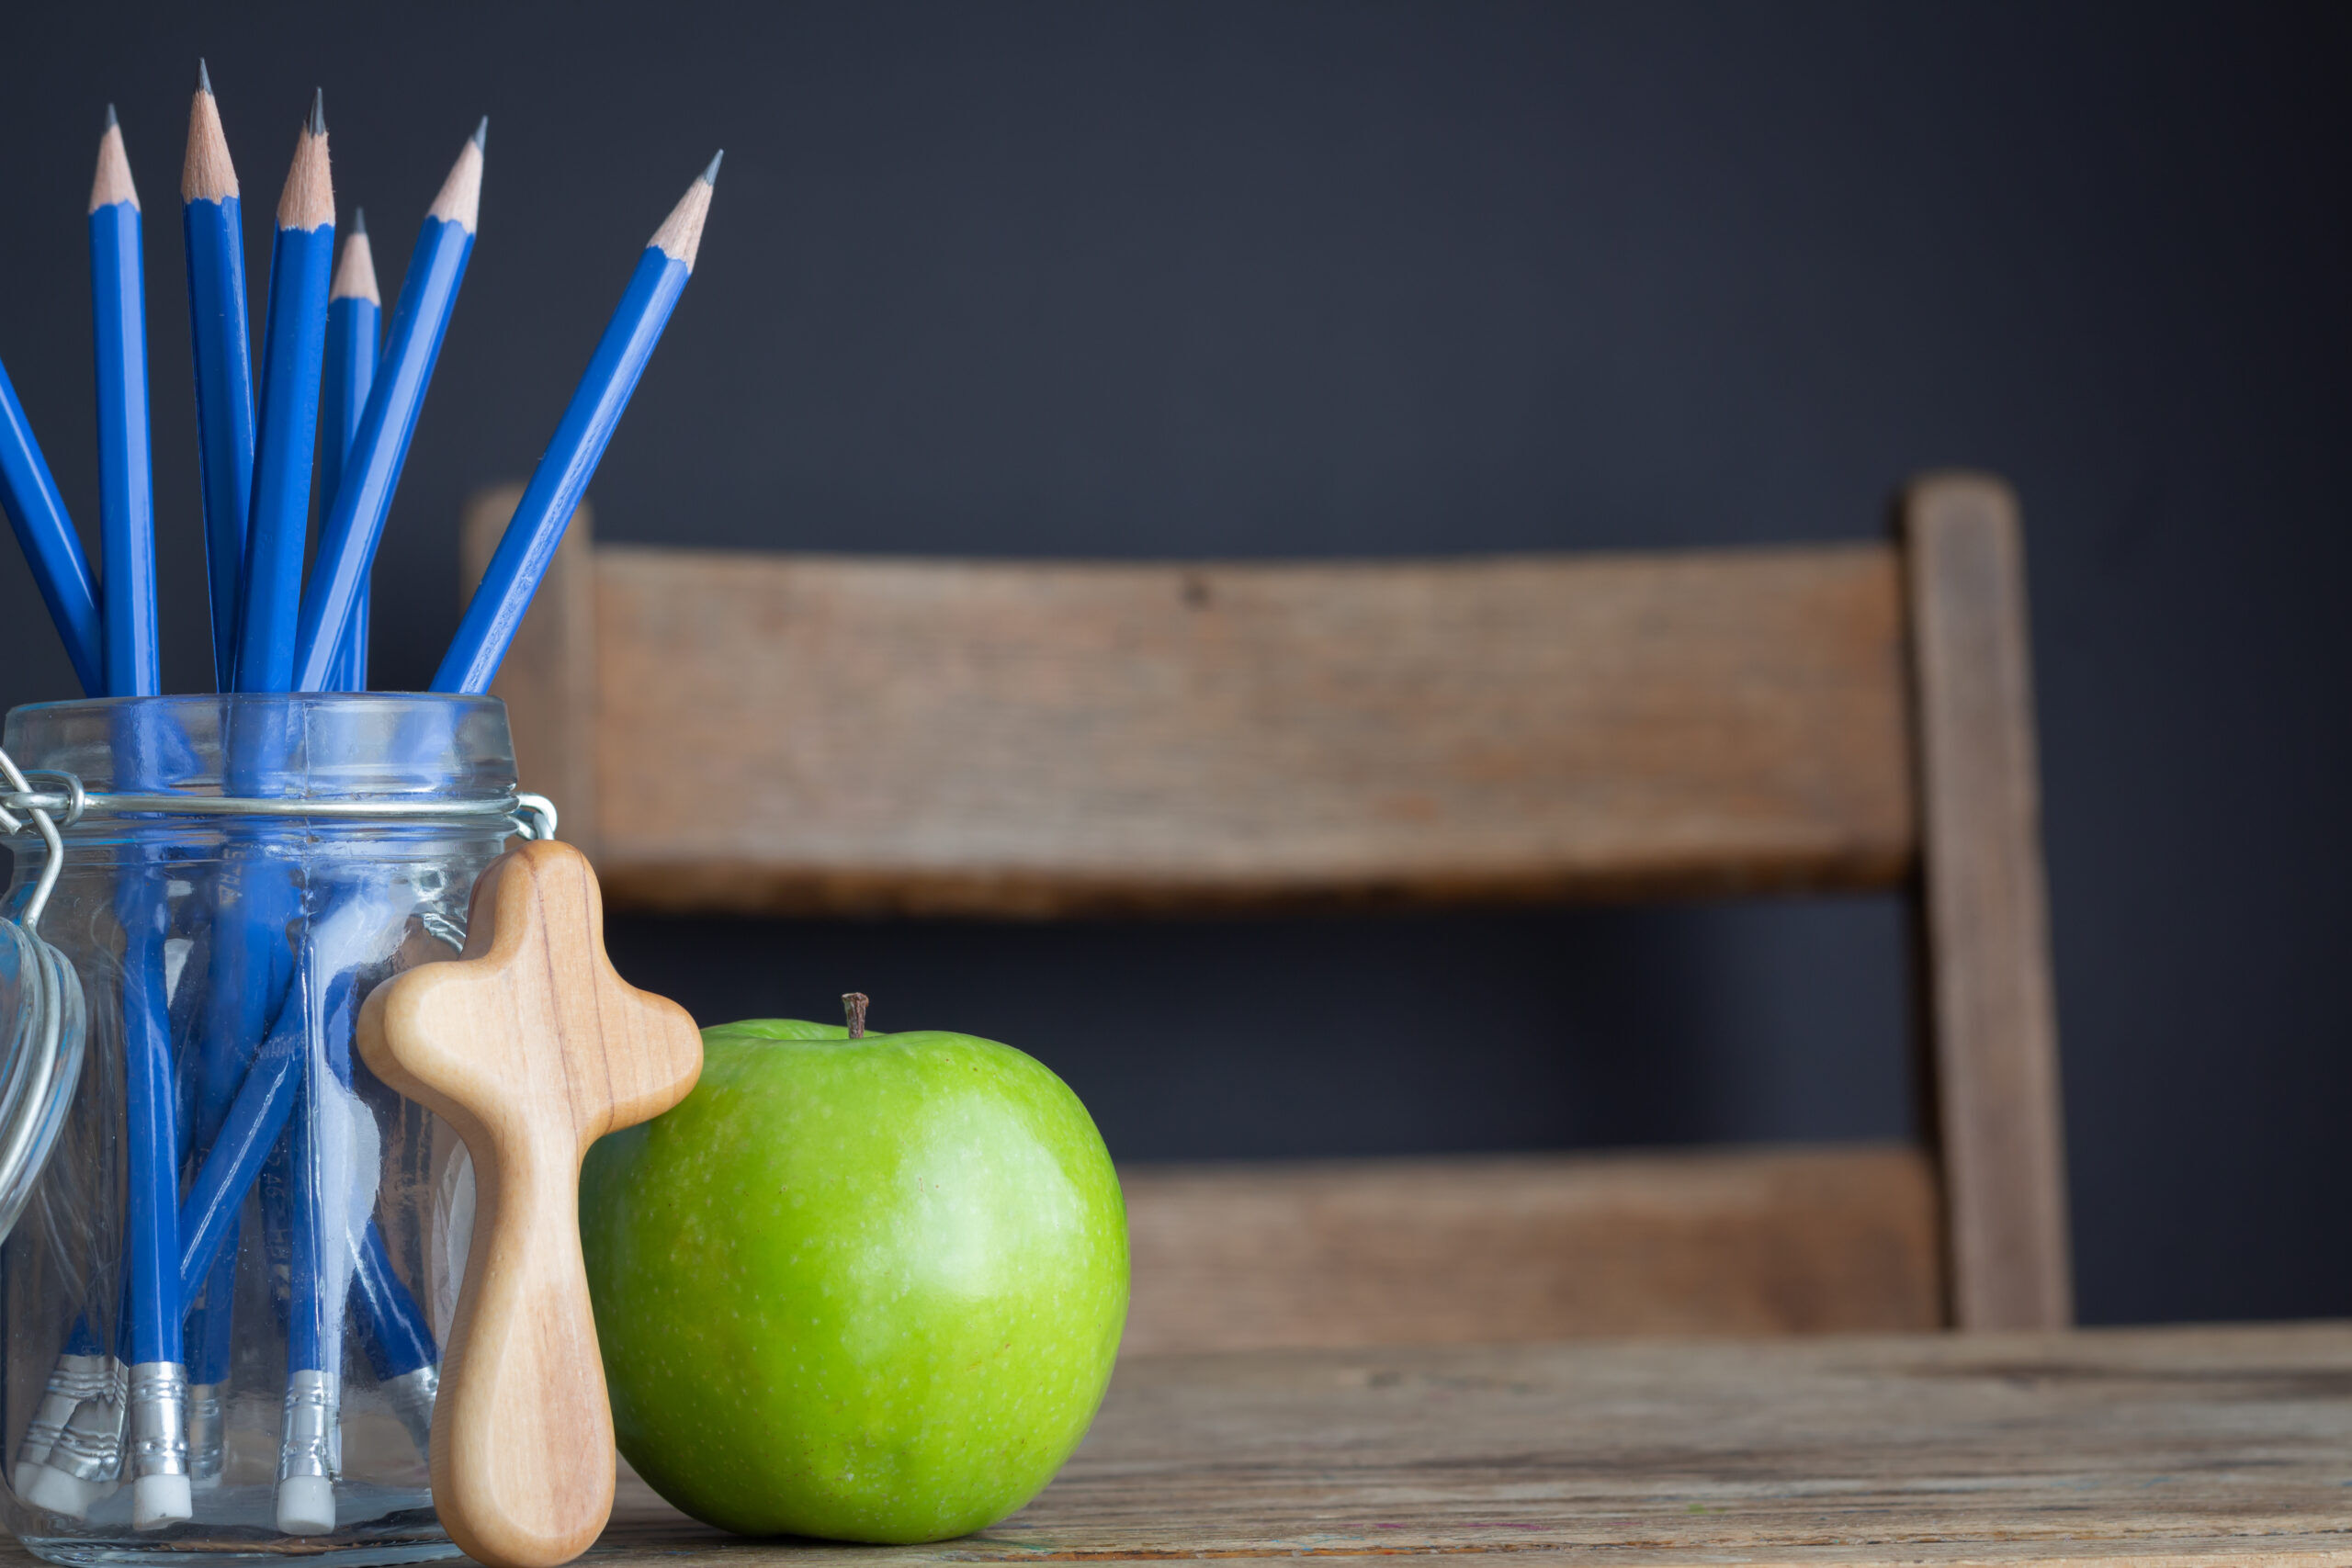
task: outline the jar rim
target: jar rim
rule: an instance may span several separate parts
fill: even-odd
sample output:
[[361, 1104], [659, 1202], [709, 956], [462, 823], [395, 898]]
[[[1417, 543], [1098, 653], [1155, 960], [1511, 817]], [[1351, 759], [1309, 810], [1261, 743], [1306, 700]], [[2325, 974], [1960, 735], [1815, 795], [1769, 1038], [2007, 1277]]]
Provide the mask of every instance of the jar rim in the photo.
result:
[[60, 818], [195, 818], [415, 819], [493, 818], [512, 811], [519, 793], [504, 704], [495, 697], [444, 694], [231, 694], [71, 700], [23, 705], [8, 712], [0, 742], [41, 792], [71, 794]]

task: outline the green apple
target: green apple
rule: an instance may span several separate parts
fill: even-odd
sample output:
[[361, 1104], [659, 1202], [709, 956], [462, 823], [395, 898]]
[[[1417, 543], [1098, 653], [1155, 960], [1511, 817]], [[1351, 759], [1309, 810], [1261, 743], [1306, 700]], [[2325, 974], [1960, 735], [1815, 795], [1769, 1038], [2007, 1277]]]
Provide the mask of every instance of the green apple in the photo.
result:
[[950, 1538], [1002, 1519], [1043, 1489], [1084, 1435], [1108, 1382], [1128, 1303], [1128, 1252], [1122, 1196], [1104, 1144], [1078, 1097], [1041, 1063], [1004, 1044], [949, 1032], [852, 1035], [843, 1026], [757, 1020], [705, 1031], [705, 1067], [695, 1091], [665, 1115], [597, 1142], [582, 1172], [581, 1233], [620, 1451], [660, 1494], [689, 1515], [729, 1530], [901, 1544]]

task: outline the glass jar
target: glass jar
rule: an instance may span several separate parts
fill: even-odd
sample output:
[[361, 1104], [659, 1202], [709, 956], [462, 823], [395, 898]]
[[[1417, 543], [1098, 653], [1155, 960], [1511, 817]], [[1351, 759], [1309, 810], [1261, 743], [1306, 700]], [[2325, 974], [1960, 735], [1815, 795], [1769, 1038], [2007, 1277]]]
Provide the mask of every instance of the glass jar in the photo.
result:
[[[12, 711], [0, 743], [41, 791], [77, 779], [91, 805], [63, 828], [62, 871], [38, 928], [79, 975], [88, 1032], [81, 1077], [46, 1168], [0, 1255], [0, 1434], [6, 1439], [6, 1524], [35, 1553], [60, 1563], [317, 1553], [360, 1564], [456, 1555], [434, 1514], [425, 1452], [441, 1343], [448, 1331], [470, 1232], [472, 1172], [449, 1128], [376, 1079], [353, 1048], [358, 1004], [386, 976], [458, 953], [474, 879], [520, 828], [504, 706], [493, 698], [361, 694], [140, 698], [39, 705]], [[18, 837], [6, 914], [21, 921], [48, 856], [31, 836]]]

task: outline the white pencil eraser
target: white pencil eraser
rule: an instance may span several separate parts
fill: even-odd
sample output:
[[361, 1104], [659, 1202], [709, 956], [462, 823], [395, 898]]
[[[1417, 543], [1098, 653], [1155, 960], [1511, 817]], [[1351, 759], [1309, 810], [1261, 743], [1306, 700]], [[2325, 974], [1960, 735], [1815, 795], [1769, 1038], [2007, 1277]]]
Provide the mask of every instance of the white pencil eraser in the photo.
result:
[[193, 1512], [190, 1482], [186, 1474], [160, 1474], [138, 1477], [133, 1483], [132, 1523], [135, 1529], [155, 1529], [189, 1519]]
[[21, 1496], [28, 1495], [48, 1468], [45, 1464], [32, 1461], [23, 1461], [17, 1464], [12, 1477], [12, 1488]]
[[45, 1465], [19, 1467], [17, 1491], [28, 1502], [51, 1512], [74, 1517], [85, 1517], [92, 1505], [112, 1489], [109, 1485], [82, 1481], [63, 1472]]
[[335, 1528], [336, 1512], [332, 1482], [322, 1476], [293, 1476], [281, 1479], [277, 1487], [277, 1525], [279, 1532], [291, 1535], [314, 1535], [331, 1533]]

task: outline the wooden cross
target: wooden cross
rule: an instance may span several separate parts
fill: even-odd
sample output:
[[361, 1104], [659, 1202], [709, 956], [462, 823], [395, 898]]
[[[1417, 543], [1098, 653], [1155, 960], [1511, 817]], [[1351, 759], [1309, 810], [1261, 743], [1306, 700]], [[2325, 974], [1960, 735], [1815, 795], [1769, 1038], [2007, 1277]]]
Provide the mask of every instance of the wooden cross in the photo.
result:
[[626, 985], [604, 952], [601, 896], [591, 866], [578, 849], [550, 841], [528, 844], [496, 860], [478, 880], [462, 957], [416, 967], [376, 988], [363, 1008], [356, 1035], [364, 1060], [390, 1086], [435, 1111], [456, 1128], [473, 1159], [477, 1194], [475, 1224], [432, 1425], [430, 1466], [435, 1509], [456, 1544], [490, 1568], [551, 1568], [583, 1552], [607, 1522], [615, 1489], [614, 1433], [578, 1235], [578, 1171], [586, 1149], [601, 1134], [652, 1118], [684, 1098], [701, 1071], [701, 1038], [679, 1005]]

